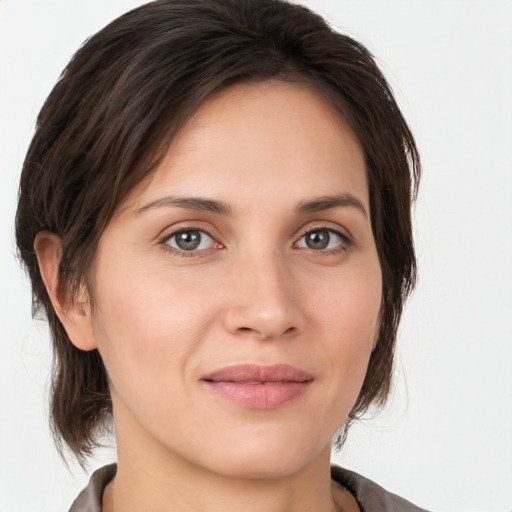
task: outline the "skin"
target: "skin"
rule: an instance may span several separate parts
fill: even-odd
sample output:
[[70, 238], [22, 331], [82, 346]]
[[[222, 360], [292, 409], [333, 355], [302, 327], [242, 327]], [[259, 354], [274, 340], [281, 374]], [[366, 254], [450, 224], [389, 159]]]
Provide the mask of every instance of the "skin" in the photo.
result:
[[[275, 82], [235, 85], [210, 97], [182, 129], [154, 174], [133, 189], [103, 233], [91, 272], [94, 291], [94, 307], [67, 307], [60, 298], [56, 271], [60, 254], [60, 240], [50, 233], [40, 233], [35, 243], [42, 273], [55, 307], [74, 344], [84, 350], [99, 349], [110, 377], [119, 464], [118, 474], [104, 494], [105, 511], [177, 510], [223, 512], [242, 509], [251, 512], [359, 510], [352, 496], [332, 488], [329, 473], [330, 441], [357, 399], [376, 340], [381, 299], [381, 272], [369, 217], [369, 196], [363, 151], [351, 129], [315, 90], [303, 85]], [[302, 396], [274, 409], [247, 408], [214, 392], [200, 380], [205, 374], [239, 363], [289, 364], [309, 372], [314, 379]], [[209, 199], [229, 207], [230, 213], [194, 209], [198, 203], [172, 204], [168, 197]], [[180, 250], [175, 233], [185, 230], [203, 233], [201, 245], [195, 250]], [[308, 246], [306, 233], [330, 238], [326, 248]], [[337, 196], [337, 201], [318, 203], [324, 197]]]

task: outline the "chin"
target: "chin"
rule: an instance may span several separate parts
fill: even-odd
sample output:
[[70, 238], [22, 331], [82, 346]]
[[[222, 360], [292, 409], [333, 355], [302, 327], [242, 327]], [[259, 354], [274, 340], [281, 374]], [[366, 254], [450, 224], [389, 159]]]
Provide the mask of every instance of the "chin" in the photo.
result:
[[297, 435], [297, 432], [284, 431], [278, 435], [274, 432], [261, 432], [257, 435], [245, 437], [241, 440], [233, 436], [223, 448], [223, 443], [216, 444], [216, 449], [209, 448], [207, 464], [213, 472], [231, 477], [249, 479], [266, 479], [286, 477], [299, 472], [315, 460], [325, 457], [329, 460], [331, 439], [327, 439], [324, 443], [313, 443], [311, 438], [306, 435]]

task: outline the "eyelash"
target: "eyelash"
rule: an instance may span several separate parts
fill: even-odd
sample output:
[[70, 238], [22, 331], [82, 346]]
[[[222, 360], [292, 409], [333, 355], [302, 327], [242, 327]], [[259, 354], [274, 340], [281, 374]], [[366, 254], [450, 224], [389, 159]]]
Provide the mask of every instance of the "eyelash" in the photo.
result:
[[205, 229], [192, 226], [188, 227], [184, 227], [170, 233], [165, 234], [159, 241], [159, 244], [167, 251], [173, 255], [180, 257], [199, 257], [207, 255], [211, 252], [209, 249], [193, 250], [187, 251], [169, 246], [169, 242], [172, 238], [184, 233], [198, 232], [207, 235], [218, 247], [212, 248], [215, 250], [223, 247], [221, 243], [216, 242], [215, 237], [210, 234]]
[[[214, 250], [223, 248], [222, 244], [216, 242], [215, 237], [203, 228], [199, 228], [194, 226], [184, 227], [170, 233], [165, 234], [158, 242], [167, 251], [173, 255], [180, 257], [199, 257], [208, 255], [211, 251], [210, 249], [191, 250], [190, 251], [182, 250], [169, 246], [169, 241], [173, 238], [183, 233], [194, 232], [198, 232], [207, 235], [218, 247], [210, 248]], [[352, 239], [346, 234], [329, 226], [321, 225], [304, 231], [294, 244], [294, 248], [306, 235], [317, 232], [324, 231], [335, 235], [341, 239], [340, 246], [330, 249], [321, 249], [317, 250], [309, 248], [305, 248], [314, 253], [325, 255], [331, 255], [343, 253], [348, 251], [352, 243]]]
[[303, 232], [297, 241], [294, 245], [295, 245], [306, 236], [309, 234], [322, 231], [326, 231], [330, 234], [334, 234], [341, 239], [339, 246], [331, 249], [316, 250], [309, 248], [312, 252], [324, 255], [332, 255], [337, 254], [344, 253], [348, 251], [352, 243], [352, 239], [346, 234], [330, 226], [326, 225], [320, 225], [315, 227], [312, 229], [308, 229]]

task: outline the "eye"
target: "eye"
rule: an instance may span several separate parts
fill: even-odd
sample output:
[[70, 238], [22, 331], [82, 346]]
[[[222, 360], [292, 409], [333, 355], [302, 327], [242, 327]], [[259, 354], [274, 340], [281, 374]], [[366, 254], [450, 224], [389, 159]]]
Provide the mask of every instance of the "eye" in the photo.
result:
[[217, 244], [208, 234], [201, 230], [193, 229], [189, 230], [183, 230], [173, 234], [165, 239], [164, 243], [174, 249], [186, 252], [197, 251], [201, 251], [212, 248]]
[[318, 251], [325, 250], [344, 250], [348, 242], [347, 238], [334, 230], [325, 228], [321, 228], [310, 231], [304, 234], [297, 243], [297, 247], [310, 249]]

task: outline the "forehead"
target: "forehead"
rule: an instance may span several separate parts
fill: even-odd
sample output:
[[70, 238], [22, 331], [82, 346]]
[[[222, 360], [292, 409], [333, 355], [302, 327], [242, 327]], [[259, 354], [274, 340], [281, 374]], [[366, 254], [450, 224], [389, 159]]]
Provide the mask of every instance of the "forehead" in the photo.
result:
[[313, 186], [315, 195], [333, 194], [333, 187], [345, 189], [338, 192], [358, 193], [366, 207], [368, 199], [365, 161], [361, 145], [349, 125], [319, 91], [308, 85], [278, 81], [259, 83], [241, 83], [226, 88], [209, 97], [190, 118], [173, 140], [163, 160], [142, 186], [137, 187], [130, 196], [134, 207], [139, 208], [141, 202], [156, 198], [166, 189], [172, 188], [173, 194], [214, 195], [219, 199], [231, 202], [233, 192], [243, 195], [267, 187], [267, 197], [279, 196], [291, 198], [295, 192], [298, 201], [307, 195]]

